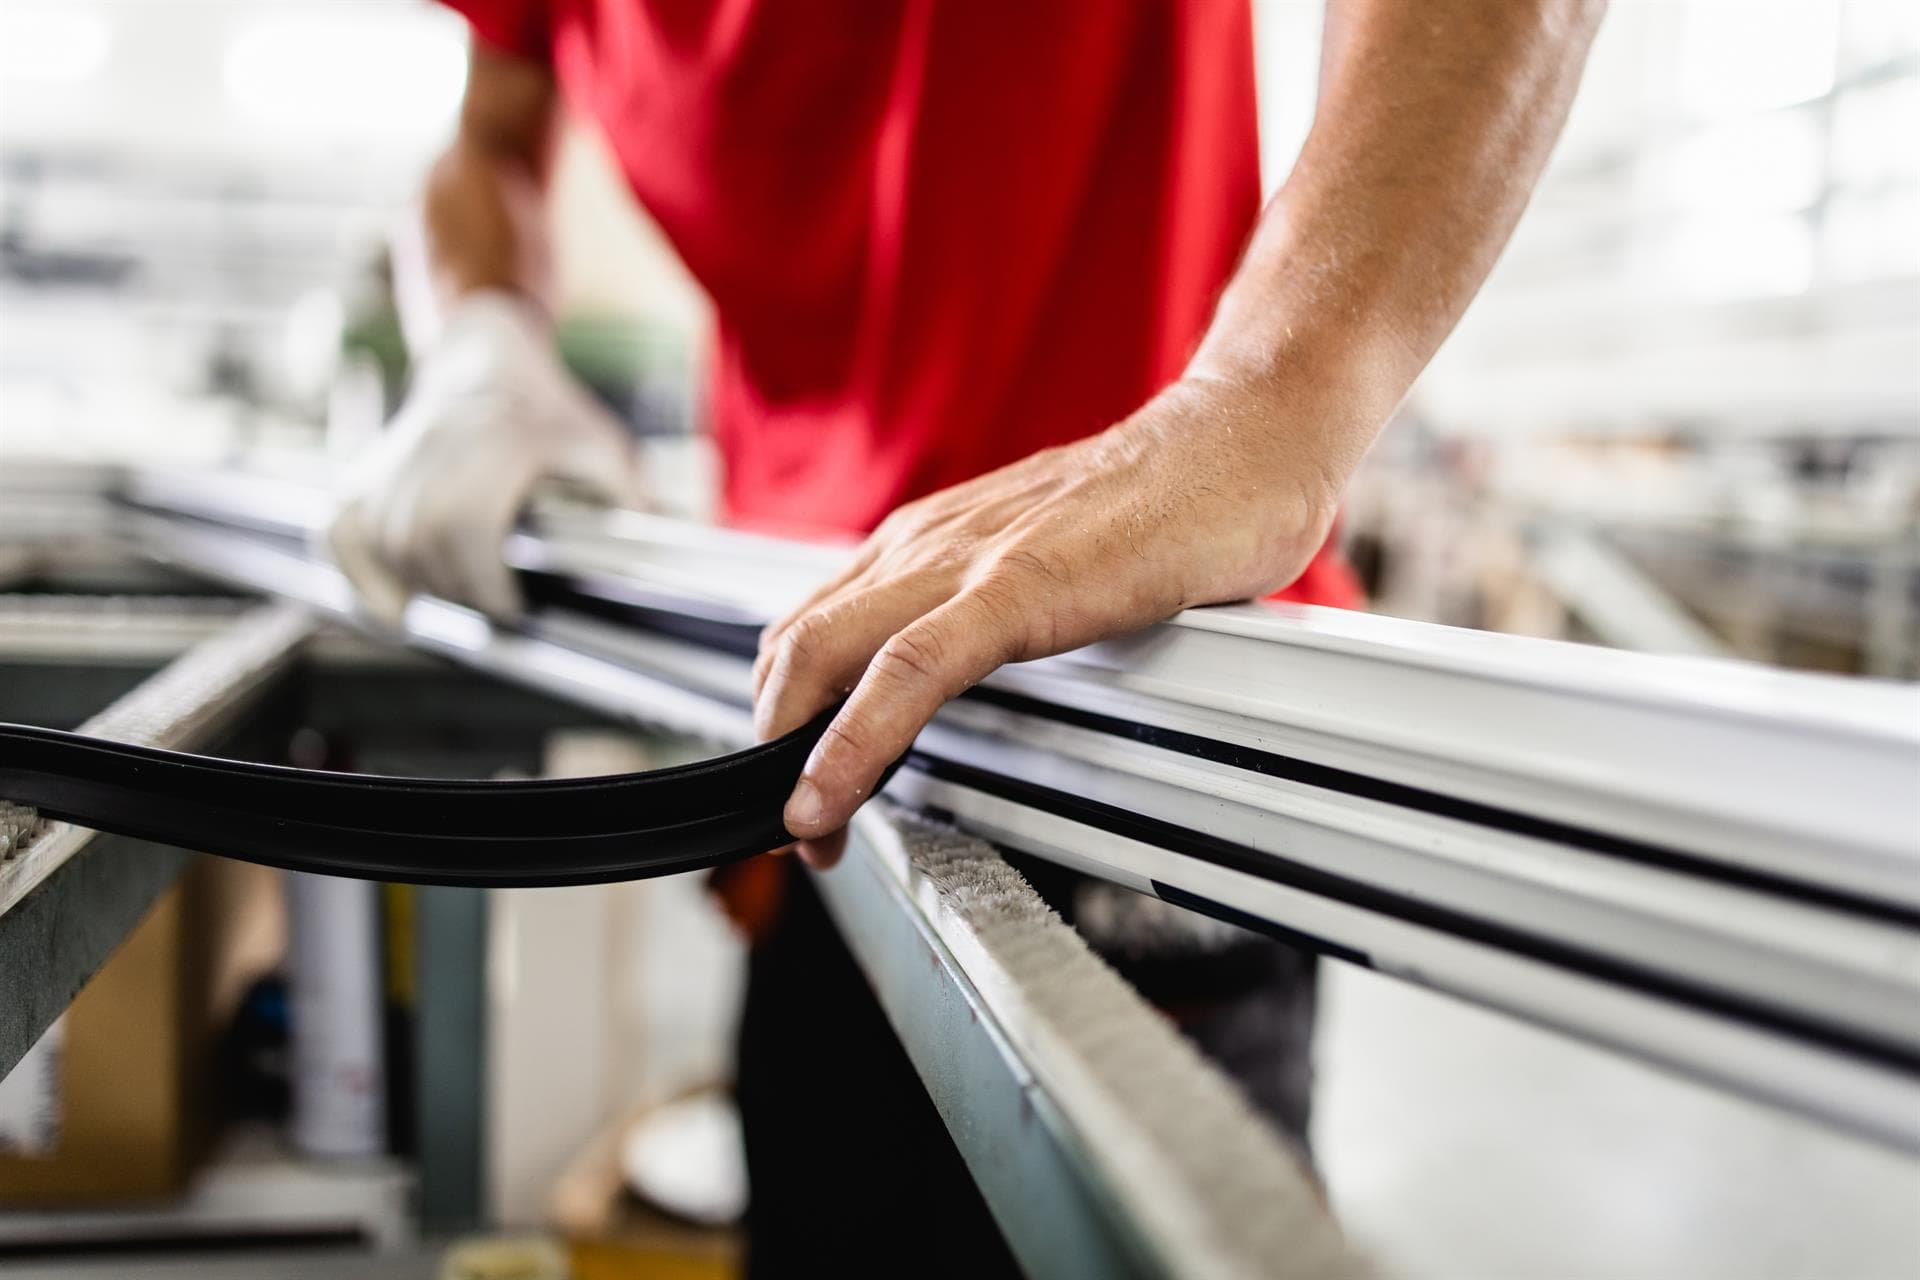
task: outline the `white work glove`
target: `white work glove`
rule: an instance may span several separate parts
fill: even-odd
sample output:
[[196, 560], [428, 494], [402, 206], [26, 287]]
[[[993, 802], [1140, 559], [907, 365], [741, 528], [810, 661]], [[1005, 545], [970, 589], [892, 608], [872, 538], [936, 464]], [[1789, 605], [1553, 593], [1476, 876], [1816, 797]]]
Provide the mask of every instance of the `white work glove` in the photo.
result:
[[451, 311], [439, 340], [418, 366], [405, 402], [380, 440], [349, 467], [340, 503], [325, 536], [326, 548], [370, 613], [391, 624], [398, 623], [412, 594], [420, 591], [470, 605], [496, 617], [512, 618], [523, 608], [519, 592], [503, 560], [503, 542], [537, 482], [550, 478], [572, 481], [615, 504], [632, 504], [640, 495], [637, 451], [631, 435], [565, 370], [547, 324], [533, 304], [509, 292], [486, 290], [466, 296]]

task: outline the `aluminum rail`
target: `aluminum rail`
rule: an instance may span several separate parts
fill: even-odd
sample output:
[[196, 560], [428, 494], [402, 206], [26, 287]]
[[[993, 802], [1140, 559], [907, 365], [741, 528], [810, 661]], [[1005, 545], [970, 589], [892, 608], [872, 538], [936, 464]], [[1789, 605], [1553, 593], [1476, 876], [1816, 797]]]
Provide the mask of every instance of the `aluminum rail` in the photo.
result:
[[[1655, 658], [1324, 611], [1244, 607], [1195, 611], [1132, 638], [1004, 670], [935, 719], [887, 793], [1001, 843], [1613, 1046], [1914, 1152], [1920, 1148], [1920, 692], [1910, 687], [1787, 674], [1735, 663]], [[650, 519], [549, 510], [509, 550], [545, 604], [512, 630], [440, 601], [415, 601], [402, 639], [603, 709], [736, 745], [744, 741], [750, 628], [830, 568], [835, 554]], [[138, 475], [127, 482], [127, 532], [148, 555], [348, 616], [353, 603], [336, 571], [307, 557], [299, 542], [325, 512], [316, 493], [206, 476]]]

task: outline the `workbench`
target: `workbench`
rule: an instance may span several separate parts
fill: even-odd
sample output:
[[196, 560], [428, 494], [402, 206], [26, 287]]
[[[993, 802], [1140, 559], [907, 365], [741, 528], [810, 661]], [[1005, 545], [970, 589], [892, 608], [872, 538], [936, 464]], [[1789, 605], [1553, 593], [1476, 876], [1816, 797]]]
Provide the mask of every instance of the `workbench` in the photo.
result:
[[[1268, 1274], [1276, 1238], [1294, 1241], [1298, 1274], [1356, 1274], [1363, 1266], [1312, 1212], [1251, 1225], [1231, 1204], [1297, 1202], [1302, 1171], [1269, 1137], [1236, 1137], [1236, 1101], [1205, 1065], [1185, 1060], [1132, 993], [1104, 986], [1090, 952], [1014, 908], [1014, 926], [973, 906], [1006, 846], [1607, 1047], [1908, 1153], [1920, 1152], [1920, 698], [1913, 686], [1796, 675], [1720, 660], [1658, 658], [1320, 610], [1243, 607], [1196, 611], [1138, 636], [1002, 671], [937, 717], [880, 800], [862, 813], [849, 866], [819, 883], [1017, 1253], [1049, 1274]], [[159, 740], [207, 750], [231, 730], [240, 707], [287, 670], [383, 672], [387, 690], [457, 667], [471, 722], [505, 722], [560, 705], [733, 749], [750, 741], [748, 654], [738, 639], [832, 569], [836, 553], [616, 512], [543, 504], [506, 549], [538, 605], [510, 628], [443, 601], [416, 599], [398, 631], [370, 627], [335, 570], [307, 550], [328, 504], [313, 486], [219, 472], [103, 471], [64, 476], [68, 501], [13, 519], [9, 572], [31, 577], [36, 556], [143, 566], [278, 604], [187, 609], [154, 631], [188, 656], [128, 697], [165, 703]], [[167, 878], [178, 857], [131, 860], [78, 830], [0, 866], [0, 955], [46, 957], [0, 1019], [0, 1069], [43, 1027]], [[1129, 1049], [1077, 1040], [1033, 954], [1111, 1002]], [[1131, 1095], [1171, 1060], [1188, 1091], [1174, 1112]], [[98, 685], [109, 656], [82, 657], [64, 642], [38, 659], [67, 661]], [[520, 689], [527, 705], [474, 709], [472, 689]], [[50, 950], [50, 933], [83, 919], [88, 927]], [[42, 634], [86, 635], [72, 619]]]

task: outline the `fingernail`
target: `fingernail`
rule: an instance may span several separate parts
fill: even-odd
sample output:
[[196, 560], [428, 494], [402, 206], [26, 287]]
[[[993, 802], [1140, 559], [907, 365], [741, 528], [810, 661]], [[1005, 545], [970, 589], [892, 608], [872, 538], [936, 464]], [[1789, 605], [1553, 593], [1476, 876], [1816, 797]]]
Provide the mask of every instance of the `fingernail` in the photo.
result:
[[783, 818], [788, 831], [797, 835], [812, 832], [820, 823], [823, 810], [822, 796], [814, 785], [803, 776], [797, 784], [785, 807]]

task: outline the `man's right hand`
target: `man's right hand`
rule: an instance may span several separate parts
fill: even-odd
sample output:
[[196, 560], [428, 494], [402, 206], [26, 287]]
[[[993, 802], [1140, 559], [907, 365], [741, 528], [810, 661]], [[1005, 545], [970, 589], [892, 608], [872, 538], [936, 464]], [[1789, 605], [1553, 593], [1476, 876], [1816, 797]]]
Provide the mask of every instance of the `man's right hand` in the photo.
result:
[[412, 594], [427, 593], [473, 606], [495, 617], [517, 616], [523, 602], [502, 557], [503, 543], [535, 484], [550, 477], [572, 481], [617, 504], [632, 504], [640, 495], [637, 455], [631, 436], [563, 367], [544, 318], [534, 304], [507, 290], [483, 290], [463, 296], [449, 315], [439, 341], [418, 366], [406, 401], [383, 437], [349, 469], [339, 506], [325, 536], [326, 547], [372, 615], [397, 624]]

